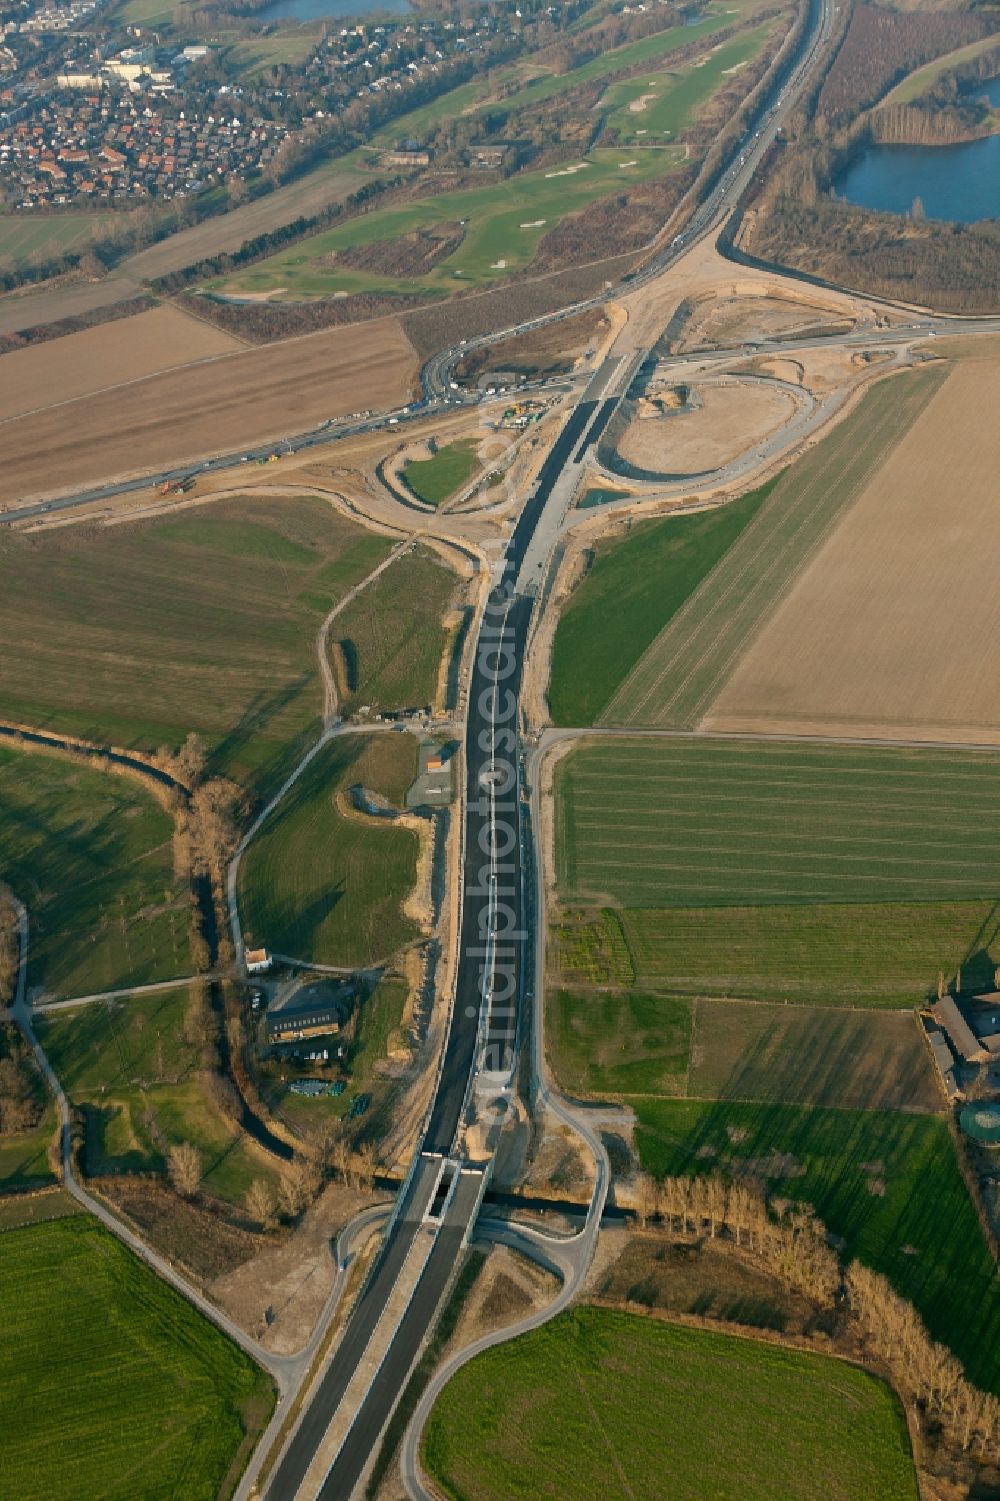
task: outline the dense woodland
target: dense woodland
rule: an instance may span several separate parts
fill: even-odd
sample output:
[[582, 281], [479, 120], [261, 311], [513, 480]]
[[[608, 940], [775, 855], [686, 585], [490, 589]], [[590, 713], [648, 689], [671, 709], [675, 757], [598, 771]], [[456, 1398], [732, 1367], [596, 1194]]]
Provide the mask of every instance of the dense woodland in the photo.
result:
[[919, 201], [910, 217], [870, 212], [826, 196], [809, 203], [791, 195], [782, 195], [767, 207], [742, 245], [759, 259], [789, 266], [838, 285], [851, 285], [888, 298], [959, 312], [1000, 307], [1000, 220], [967, 225], [921, 220]]
[[985, 37], [998, 28], [997, 14], [984, 11], [927, 12], [896, 12], [871, 4], [858, 4], [853, 11], [847, 33], [818, 96], [817, 116], [833, 127], [851, 120], [859, 111], [869, 107], [912, 70], [952, 50]]

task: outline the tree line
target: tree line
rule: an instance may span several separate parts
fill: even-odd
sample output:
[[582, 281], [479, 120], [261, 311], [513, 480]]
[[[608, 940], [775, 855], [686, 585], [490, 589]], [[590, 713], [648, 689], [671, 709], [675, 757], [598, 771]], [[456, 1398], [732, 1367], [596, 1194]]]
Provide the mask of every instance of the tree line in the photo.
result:
[[990, 16], [973, 11], [896, 11], [877, 4], [860, 3], [853, 8], [847, 32], [818, 96], [817, 111], [834, 123], [845, 123], [884, 96], [893, 86], [913, 70], [950, 51], [989, 35], [996, 25]]
[[919, 1424], [920, 1433], [930, 1446], [941, 1445], [958, 1461], [966, 1458], [992, 1465], [1000, 1461], [1000, 1400], [975, 1386], [966, 1377], [960, 1361], [943, 1345], [933, 1340], [913, 1306], [894, 1290], [887, 1278], [854, 1259], [843, 1269], [826, 1228], [809, 1205], [766, 1194], [756, 1182], [725, 1179], [717, 1174], [657, 1179], [640, 1173], [635, 1186], [636, 1213], [641, 1227], [656, 1218], [667, 1237], [687, 1242], [704, 1238], [727, 1244], [829, 1315], [828, 1327], [840, 1330], [846, 1350], [872, 1362], [883, 1371]]

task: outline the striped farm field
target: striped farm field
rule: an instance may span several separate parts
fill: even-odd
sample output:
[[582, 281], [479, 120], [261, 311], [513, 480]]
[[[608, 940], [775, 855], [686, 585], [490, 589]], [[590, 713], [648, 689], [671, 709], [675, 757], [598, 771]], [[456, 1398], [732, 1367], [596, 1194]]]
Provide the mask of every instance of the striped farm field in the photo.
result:
[[602, 724], [694, 728], [705, 715], [744, 652], [787, 589], [938, 389], [945, 371], [925, 370], [880, 382], [830, 436], [785, 472], [752, 522], [638, 660], [602, 714]]
[[625, 906], [685, 907], [844, 902], [967, 902], [1000, 896], [1000, 754], [837, 746], [682, 737], [654, 741], [611, 738], [585, 742], [556, 766], [559, 884], [568, 901], [609, 900]]
[[51, 1501], [55, 1497], [101, 1498], [105, 1501], [177, 1501], [212, 1501], [230, 1489], [248, 1454], [248, 1435], [257, 1435], [274, 1405], [271, 1383], [235, 1345], [89, 1217], [77, 1216], [0, 1233], [0, 1390], [5, 1418], [0, 1494], [23, 1501]]
[[[932, 991], [941, 970], [952, 976], [961, 965], [968, 983], [989, 985], [998, 957], [1000, 878], [1000, 754], [837, 746], [677, 736], [643, 740], [614, 737], [586, 740], [556, 765], [556, 872], [560, 898], [575, 905], [617, 907], [635, 985], [678, 994], [785, 1000], [800, 1003], [911, 1006]], [[564, 956], [559, 965], [565, 980], [585, 979]]]
[[961, 964], [967, 984], [992, 987], [994, 960], [989, 951], [1000, 936], [1000, 917], [992, 900], [973, 902], [876, 902], [681, 908], [632, 907], [619, 914], [638, 985], [676, 994], [771, 999], [802, 1004], [908, 1007], [934, 990], [941, 969], [951, 976]]

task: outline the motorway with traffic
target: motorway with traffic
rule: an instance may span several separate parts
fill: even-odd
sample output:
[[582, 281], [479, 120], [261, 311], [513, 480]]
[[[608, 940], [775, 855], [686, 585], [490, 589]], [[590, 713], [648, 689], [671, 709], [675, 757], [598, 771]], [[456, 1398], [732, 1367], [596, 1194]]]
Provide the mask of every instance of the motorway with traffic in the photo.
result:
[[[515, 1063], [518, 1024], [531, 954], [524, 908], [523, 834], [518, 745], [518, 694], [534, 598], [517, 588], [527, 549], [566, 462], [586, 439], [610, 372], [602, 367], [565, 425], [540, 472], [537, 485], [495, 567], [474, 656], [465, 740], [464, 856], [460, 951], [448, 1038], [424, 1139], [380, 1254], [332, 1360], [280, 1460], [266, 1493], [270, 1501], [290, 1501], [300, 1493], [324, 1434], [335, 1419], [419, 1234], [430, 1235], [434, 1242], [397, 1329], [382, 1358], [318, 1494], [327, 1500], [351, 1496], [372, 1457], [433, 1321], [472, 1229], [489, 1163], [460, 1165], [461, 1135], [478, 1075], [484, 1070], [503, 1084], [511, 1080]], [[450, 1172], [452, 1186], [441, 1214], [432, 1211]], [[497, 921], [501, 903], [505, 917], [503, 928]]]
[[[109, 500], [138, 490], [179, 484], [191, 478], [265, 461], [273, 452], [292, 454], [387, 427], [416, 422], [449, 405], [476, 404], [479, 395], [459, 391], [452, 378], [456, 363], [471, 351], [571, 316], [620, 296], [622, 288], [609, 288], [600, 294], [508, 328], [466, 340], [428, 359], [421, 372], [423, 399], [405, 407], [364, 418], [331, 419], [312, 430], [248, 450], [214, 456], [195, 465], [187, 464], [48, 499], [29, 501], [0, 512], [0, 526]], [[679, 234], [661, 248], [629, 279], [628, 290], [632, 293], [656, 279], [696, 243], [720, 225], [737, 204], [781, 128], [783, 118], [798, 97], [829, 40], [836, 10], [832, 0], [810, 0], [810, 14], [800, 53], [773, 86], [771, 99], [763, 103], [757, 118], [734, 148], [734, 155]], [[938, 327], [938, 320], [929, 320], [928, 326]]]
[[[482, 1179], [477, 1192], [462, 1177], [463, 1132], [482, 1076], [488, 1074], [500, 1096], [512, 1084], [527, 981], [537, 954], [532, 940], [535, 917], [526, 904], [524, 860], [530, 841], [522, 789], [518, 697], [532, 612], [545, 568], [532, 557], [532, 542], [542, 536], [543, 563], [570, 499], [562, 475], [582, 462], [629, 387], [641, 357], [606, 359], [582, 393], [547, 456], [495, 568], [474, 652], [465, 740], [465, 789], [460, 945], [449, 1032], [425, 1135], [376, 1263], [330, 1363], [292, 1431], [265, 1493], [270, 1501], [292, 1501], [300, 1495], [345, 1501], [357, 1492], [437, 1314], [472, 1228], [490, 1162], [467, 1165]], [[817, 8], [802, 60], [767, 113], [751, 154], [757, 161], [828, 33], [831, 13], [826, 5]], [[725, 172], [684, 236], [688, 243], [716, 226], [753, 169], [747, 156]], [[380, 1323], [413, 1256], [419, 1268], [391, 1339], [380, 1335]], [[339, 1436], [320, 1485], [316, 1484], [316, 1457], [333, 1431]], [[444, 383], [461, 349], [433, 362], [433, 382]], [[359, 1394], [355, 1376], [368, 1352], [375, 1369]], [[606, 1164], [598, 1164], [598, 1221], [607, 1187]], [[654, 275], [684, 248], [676, 244], [665, 251]], [[451, 1184], [439, 1213], [433, 1210], [445, 1183]], [[418, 1243], [422, 1237], [433, 1243], [422, 1262]]]

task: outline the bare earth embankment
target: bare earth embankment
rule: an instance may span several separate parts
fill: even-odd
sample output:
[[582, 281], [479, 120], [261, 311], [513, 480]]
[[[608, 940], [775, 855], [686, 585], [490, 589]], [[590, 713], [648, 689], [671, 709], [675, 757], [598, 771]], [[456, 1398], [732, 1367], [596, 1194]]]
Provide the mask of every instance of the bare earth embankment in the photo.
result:
[[197, 367], [177, 370], [0, 425], [5, 460], [0, 475], [0, 503], [94, 485], [106, 480], [191, 462], [248, 445], [277, 440], [362, 407], [385, 408], [406, 398], [417, 369], [417, 359], [397, 320], [387, 319], [366, 325], [362, 338], [354, 328], [336, 329], [267, 347], [224, 356]]
[[1000, 403], [1000, 361], [966, 361], [956, 367], [803, 572], [719, 695], [704, 723], [710, 728], [916, 738], [1000, 744], [1000, 608], [995, 563], [1000, 537], [997, 477], [1000, 473], [1000, 432], [995, 419]]
[[164, 371], [244, 348], [239, 340], [169, 306], [161, 306], [122, 320], [69, 335], [60, 340], [10, 352], [0, 358], [0, 420], [72, 400]]

